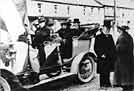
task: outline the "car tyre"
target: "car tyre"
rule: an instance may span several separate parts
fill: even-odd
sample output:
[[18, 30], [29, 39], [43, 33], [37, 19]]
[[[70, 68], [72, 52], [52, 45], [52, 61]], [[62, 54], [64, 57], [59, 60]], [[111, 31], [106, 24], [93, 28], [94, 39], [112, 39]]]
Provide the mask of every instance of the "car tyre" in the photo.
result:
[[0, 91], [11, 91], [11, 88], [8, 82], [2, 77], [0, 77], [0, 88], [1, 90]]
[[86, 55], [86, 57], [85, 55], [79, 64], [77, 76], [79, 82], [82, 83], [86, 83], [92, 80], [95, 75], [95, 63], [93, 57], [92, 57], [88, 55]]

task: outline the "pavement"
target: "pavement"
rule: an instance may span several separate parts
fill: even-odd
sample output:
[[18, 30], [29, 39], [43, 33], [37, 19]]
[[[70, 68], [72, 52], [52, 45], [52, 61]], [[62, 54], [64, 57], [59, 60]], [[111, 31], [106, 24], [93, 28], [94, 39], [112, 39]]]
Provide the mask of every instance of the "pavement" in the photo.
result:
[[89, 83], [81, 84], [78, 83], [73, 81], [74, 78], [72, 77], [68, 77], [63, 79], [57, 80], [47, 84], [45, 84], [35, 89], [28, 90], [21, 88], [19, 88], [12, 91], [122, 91], [122, 88], [118, 87], [118, 88], [111, 87], [107, 88], [100, 88], [99, 85], [99, 77], [98, 75], [94, 77], [93, 80], [92, 79]]
[[80, 88], [82, 89], [72, 90], [65, 90], [68, 91], [122, 91], [122, 88], [109, 88], [101, 89], [97, 88], [99, 89], [95, 88]]
[[99, 85], [99, 76], [97, 75], [92, 81], [86, 84], [80, 85], [82, 84], [74, 86], [67, 88], [63, 90], [59, 90], [62, 91], [120, 91], [124, 90], [120, 87], [114, 87], [104, 88], [100, 88]]

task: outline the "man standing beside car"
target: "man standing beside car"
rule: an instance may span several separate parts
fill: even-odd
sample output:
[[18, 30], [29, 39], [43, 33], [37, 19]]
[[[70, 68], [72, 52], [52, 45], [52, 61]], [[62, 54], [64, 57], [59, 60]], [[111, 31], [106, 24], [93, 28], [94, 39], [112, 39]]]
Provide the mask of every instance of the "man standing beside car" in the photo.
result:
[[110, 30], [104, 25], [103, 24], [103, 29], [100, 29], [100, 33], [101, 32], [98, 36], [97, 34], [95, 40], [94, 50], [97, 55], [97, 73], [100, 74], [100, 87], [111, 87], [110, 78], [109, 80], [110, 76], [110, 72], [114, 71], [114, 62], [116, 57], [115, 54], [115, 46], [112, 35], [109, 34]]

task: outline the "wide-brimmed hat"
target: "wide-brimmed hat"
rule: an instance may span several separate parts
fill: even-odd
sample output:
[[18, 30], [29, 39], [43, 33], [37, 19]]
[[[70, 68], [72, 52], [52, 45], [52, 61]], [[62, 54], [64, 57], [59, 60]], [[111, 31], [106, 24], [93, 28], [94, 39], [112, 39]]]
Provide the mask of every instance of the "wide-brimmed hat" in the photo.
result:
[[65, 21], [60, 24], [63, 25], [71, 26], [71, 23], [69, 21]]
[[61, 25], [67, 25], [67, 22], [63, 21], [65, 22], [61, 22]]
[[117, 26], [118, 29], [123, 30], [128, 30], [130, 28], [128, 26], [124, 25], [120, 26]]
[[77, 18], [75, 18], [73, 22], [74, 23], [80, 23], [79, 19]]

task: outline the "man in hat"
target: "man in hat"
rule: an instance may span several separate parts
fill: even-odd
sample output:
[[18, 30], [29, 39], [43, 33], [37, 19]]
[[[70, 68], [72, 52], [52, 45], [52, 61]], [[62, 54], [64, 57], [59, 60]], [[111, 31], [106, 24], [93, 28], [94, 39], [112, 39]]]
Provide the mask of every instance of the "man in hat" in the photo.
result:
[[63, 42], [61, 46], [61, 50], [62, 58], [71, 58], [72, 56], [72, 40], [73, 34], [70, 28], [71, 25], [70, 22], [64, 22], [62, 23], [61, 24], [61, 29], [58, 31], [59, 35], [63, 40]]
[[104, 24], [103, 29], [100, 30], [100, 34], [96, 35], [94, 47], [94, 50], [97, 55], [97, 73], [100, 74], [100, 87], [109, 87], [111, 86], [110, 79], [109, 80], [110, 76], [110, 72], [112, 72], [114, 68], [114, 62], [116, 57], [115, 56], [115, 46], [112, 35], [110, 35], [108, 30], [106, 26]]
[[62, 22], [61, 24], [61, 28], [60, 30], [63, 31], [61, 29], [65, 29], [67, 28], [67, 23], [66, 22]]
[[50, 33], [53, 32], [52, 27], [54, 25], [54, 21], [51, 19], [44, 20], [46, 19], [42, 17], [41, 19], [40, 17], [39, 23], [39, 27], [36, 31], [34, 40], [33, 41], [33, 47], [37, 47], [39, 51], [39, 61], [41, 68], [43, 66], [46, 60], [46, 56], [43, 43], [45, 41], [51, 41], [52, 40], [50, 36]]
[[132, 81], [133, 83], [132, 79], [133, 75], [132, 77], [133, 73], [133, 40], [129, 33], [126, 31], [130, 28], [127, 26], [117, 26], [118, 30], [118, 31], [120, 35], [118, 38], [116, 45], [116, 48], [118, 60], [116, 61], [115, 68], [115, 83], [113, 83], [117, 86], [121, 86], [125, 89], [131, 88], [129, 87], [132, 86]]
[[82, 33], [82, 29], [80, 27], [80, 22], [78, 18], [75, 18], [73, 22], [72, 30], [74, 35], [74, 36], [78, 36]]
[[79, 28], [80, 24], [80, 22], [78, 18], [75, 18], [73, 22], [73, 27], [78, 28]]

